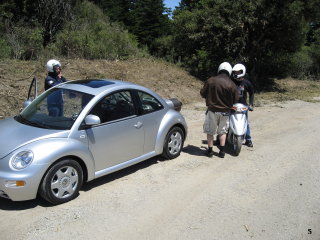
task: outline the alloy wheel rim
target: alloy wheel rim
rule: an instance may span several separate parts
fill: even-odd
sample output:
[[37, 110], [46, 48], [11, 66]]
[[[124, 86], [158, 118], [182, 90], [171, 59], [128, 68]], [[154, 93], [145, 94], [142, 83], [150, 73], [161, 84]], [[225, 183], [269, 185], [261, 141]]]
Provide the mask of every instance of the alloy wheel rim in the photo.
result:
[[77, 187], [79, 180], [78, 171], [77, 173], [76, 169], [70, 166], [64, 166], [57, 170], [53, 177], [52, 176], [51, 185], [51, 191], [55, 197], [62, 199], [65, 198], [69, 197], [73, 195]]
[[182, 144], [182, 134], [181, 136], [180, 132], [173, 132], [170, 137], [168, 143], [168, 147], [170, 154], [174, 155], [178, 153], [180, 151]]

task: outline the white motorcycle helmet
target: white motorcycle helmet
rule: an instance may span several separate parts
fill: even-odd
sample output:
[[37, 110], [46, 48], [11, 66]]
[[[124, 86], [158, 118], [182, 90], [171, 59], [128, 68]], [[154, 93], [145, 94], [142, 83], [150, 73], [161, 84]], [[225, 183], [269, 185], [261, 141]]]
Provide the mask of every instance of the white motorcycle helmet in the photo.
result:
[[[233, 73], [233, 77], [236, 79], [239, 79], [245, 76], [246, 72], [246, 67], [242, 64], [237, 64], [233, 67], [232, 71]], [[234, 72], [240, 72], [239, 74], [235, 74]]]
[[61, 65], [59, 61], [54, 59], [52, 59], [48, 61], [46, 65], [47, 71], [50, 72], [54, 72], [54, 69], [52, 69], [56, 66], [62, 67], [61, 66]]
[[226, 62], [224, 62], [220, 64], [218, 68], [218, 73], [219, 75], [220, 71], [224, 70], [228, 72], [230, 77], [232, 72], [232, 67], [230, 63]]

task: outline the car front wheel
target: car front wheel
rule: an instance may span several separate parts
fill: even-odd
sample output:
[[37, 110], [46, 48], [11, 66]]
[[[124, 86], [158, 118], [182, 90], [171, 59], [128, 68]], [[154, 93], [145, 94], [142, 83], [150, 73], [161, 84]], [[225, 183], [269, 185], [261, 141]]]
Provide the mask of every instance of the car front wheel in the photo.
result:
[[47, 172], [43, 179], [39, 190], [40, 196], [49, 202], [53, 204], [59, 204], [67, 202], [73, 199], [78, 196], [79, 190], [81, 188], [83, 181], [83, 172], [81, 167], [79, 163], [74, 160], [70, 159], [65, 159], [53, 165]]
[[179, 127], [173, 127], [168, 133], [165, 139], [163, 151], [163, 156], [167, 159], [173, 159], [179, 156], [181, 152], [183, 146], [184, 140], [184, 134], [183, 130]]

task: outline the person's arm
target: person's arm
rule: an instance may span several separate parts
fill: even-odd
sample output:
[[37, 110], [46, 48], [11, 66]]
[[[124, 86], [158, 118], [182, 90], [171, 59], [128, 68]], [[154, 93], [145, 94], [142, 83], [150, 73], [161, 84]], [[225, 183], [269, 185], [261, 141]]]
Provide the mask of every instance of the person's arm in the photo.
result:
[[55, 83], [55, 79], [54, 79], [51, 77], [47, 76], [45, 80], [45, 90], [47, 90], [52, 87], [53, 87]]
[[249, 81], [247, 81], [247, 86], [249, 97], [249, 109], [250, 107], [252, 112], [254, 105], [254, 89], [253, 84]]
[[249, 94], [249, 104], [251, 107], [254, 107], [254, 94], [250, 94], [252, 95]]
[[207, 96], [208, 89], [208, 85], [206, 81], [205, 83], [200, 91], [200, 95], [204, 98], [208, 97]]
[[238, 89], [236, 88], [234, 88], [233, 92], [234, 90], [234, 102], [233, 100], [234, 104], [239, 102], [239, 98], [240, 98]]
[[233, 80], [232, 82], [232, 88], [231, 88], [233, 99], [233, 104], [238, 103], [239, 101], [240, 95], [239, 97], [239, 92], [237, 86]]

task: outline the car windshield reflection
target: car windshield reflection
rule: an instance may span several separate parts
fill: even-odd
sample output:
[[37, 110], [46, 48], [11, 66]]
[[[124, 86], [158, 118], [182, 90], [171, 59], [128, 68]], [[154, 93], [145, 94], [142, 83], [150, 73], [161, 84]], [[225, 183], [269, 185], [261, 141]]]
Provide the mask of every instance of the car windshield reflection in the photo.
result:
[[53, 88], [48, 91], [34, 100], [29, 106], [22, 111], [20, 115], [16, 116], [15, 119], [21, 123], [28, 125], [46, 129], [67, 130], [71, 129], [72, 126], [83, 109], [87, 104], [94, 96], [89, 94], [68, 89], [57, 88]]

